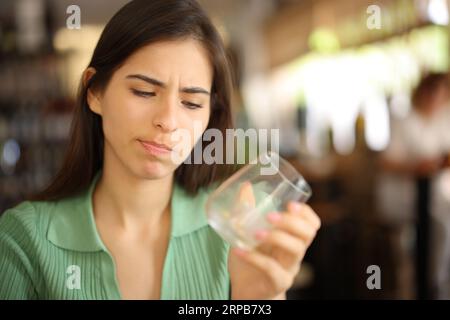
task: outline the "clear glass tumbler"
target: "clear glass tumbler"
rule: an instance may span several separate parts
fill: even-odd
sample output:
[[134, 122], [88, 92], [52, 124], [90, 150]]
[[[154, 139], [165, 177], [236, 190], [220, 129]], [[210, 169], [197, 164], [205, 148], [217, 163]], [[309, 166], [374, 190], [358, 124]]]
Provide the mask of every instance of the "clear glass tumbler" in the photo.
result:
[[286, 205], [290, 201], [306, 202], [312, 194], [311, 188], [301, 174], [290, 164], [276, 153], [271, 151], [259, 155], [257, 159], [242, 168], [226, 180], [214, 191], [209, 196], [206, 203], [206, 211], [209, 224], [219, 235], [231, 245], [244, 249], [252, 249], [260, 243], [255, 237], [255, 233], [259, 230], [267, 230], [272, 228], [266, 217], [270, 212], [283, 212], [287, 210]]

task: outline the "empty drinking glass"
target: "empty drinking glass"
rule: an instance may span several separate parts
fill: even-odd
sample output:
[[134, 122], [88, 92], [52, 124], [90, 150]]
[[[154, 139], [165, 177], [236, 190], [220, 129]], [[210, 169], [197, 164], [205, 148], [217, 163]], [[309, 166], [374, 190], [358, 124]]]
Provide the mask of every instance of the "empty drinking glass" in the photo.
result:
[[272, 228], [266, 217], [270, 212], [280, 212], [287, 211], [286, 204], [291, 201], [306, 202], [312, 194], [310, 187], [301, 174], [290, 164], [276, 153], [271, 151], [261, 155], [254, 161], [242, 168], [226, 180], [214, 191], [209, 196], [206, 203], [206, 211], [209, 224], [222, 238], [232, 245], [245, 249], [252, 249], [260, 243], [255, 237], [255, 233], [260, 230], [267, 230]]

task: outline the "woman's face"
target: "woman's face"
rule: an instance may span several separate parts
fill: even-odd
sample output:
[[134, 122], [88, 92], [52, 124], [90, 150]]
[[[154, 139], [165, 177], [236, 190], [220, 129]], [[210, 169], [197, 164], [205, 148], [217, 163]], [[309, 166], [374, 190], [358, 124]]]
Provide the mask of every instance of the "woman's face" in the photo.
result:
[[[180, 163], [174, 160], [173, 152], [158, 145], [165, 145], [174, 150], [173, 134], [190, 133], [190, 139], [184, 139], [184, 149], [190, 152], [208, 124], [210, 113], [210, 95], [213, 77], [213, 71], [206, 51], [197, 40], [186, 40], [158, 42], [143, 47], [130, 56], [120, 68], [114, 73], [105, 89], [100, 93], [88, 91], [88, 103], [92, 111], [101, 115], [105, 140], [105, 161], [114, 161], [124, 166], [134, 174], [147, 179], [158, 179], [172, 174]], [[194, 130], [194, 123], [201, 126], [202, 130]], [[89, 70], [84, 75], [88, 76]]]

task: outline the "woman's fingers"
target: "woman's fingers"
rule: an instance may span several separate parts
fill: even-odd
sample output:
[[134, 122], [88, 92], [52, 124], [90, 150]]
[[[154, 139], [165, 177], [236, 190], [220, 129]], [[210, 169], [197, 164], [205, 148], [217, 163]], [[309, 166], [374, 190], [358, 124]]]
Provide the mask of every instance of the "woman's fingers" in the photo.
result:
[[311, 207], [306, 204], [304, 204], [297, 202], [290, 202], [287, 207], [289, 213], [293, 214], [294, 215], [299, 215], [304, 217], [306, 221], [308, 221], [312, 226], [318, 230], [321, 226], [321, 221], [317, 214], [313, 211]]
[[288, 270], [294, 270], [298, 268], [302, 259], [303, 259], [307, 249], [315, 237], [320, 224], [320, 220], [314, 212], [308, 206], [293, 202], [288, 205], [288, 212], [284, 213], [279, 213], [275, 212], [268, 215], [268, 219], [274, 227], [272, 230], [260, 230], [255, 235], [256, 239], [261, 242], [257, 250], [262, 253], [276, 258], [283, 267]]
[[253, 187], [251, 183], [247, 181], [242, 183], [238, 193], [238, 196], [237, 203], [244, 203], [248, 205], [249, 207], [254, 208], [255, 206], [255, 197], [253, 191]]
[[304, 256], [307, 248], [307, 246], [303, 240], [288, 233], [280, 230], [275, 229], [271, 231], [263, 230], [256, 232], [256, 238], [262, 242], [258, 249], [260, 251], [267, 254], [268, 253], [273, 256], [278, 257], [281, 265], [288, 270], [296, 270]]
[[314, 238], [317, 232], [318, 228], [310, 222], [302, 215], [293, 214], [289, 213], [283, 214], [274, 212], [269, 214], [268, 217], [269, 222], [276, 228], [284, 231], [290, 234], [295, 237], [302, 239], [306, 244], [306, 246], [309, 246]]
[[[275, 212], [268, 215], [267, 217], [274, 227], [269, 230], [260, 230], [254, 236], [261, 242], [256, 250], [246, 251], [236, 248], [232, 250], [234, 254], [241, 258], [241, 260], [263, 273], [268, 281], [267, 284], [273, 292], [284, 292], [291, 287], [305, 254], [307, 249], [311, 243], [320, 227], [320, 220], [314, 212], [309, 206], [291, 202], [288, 206], [288, 212], [284, 213]], [[251, 194], [247, 191], [245, 185], [241, 191], [242, 198], [247, 198]]]
[[267, 278], [272, 287], [275, 292], [284, 292], [292, 286], [293, 280], [294, 278], [290, 272], [286, 270], [280, 265], [278, 261], [271, 257], [257, 251], [256, 250], [250, 251], [243, 250], [238, 248], [234, 248], [232, 252], [246, 262], [262, 272]]

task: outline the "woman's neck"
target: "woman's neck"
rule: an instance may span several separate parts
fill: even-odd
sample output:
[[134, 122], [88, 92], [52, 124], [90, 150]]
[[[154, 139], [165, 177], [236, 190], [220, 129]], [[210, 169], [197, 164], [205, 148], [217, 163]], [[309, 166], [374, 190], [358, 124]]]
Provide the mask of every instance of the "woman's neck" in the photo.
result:
[[[101, 176], [94, 191], [94, 214], [97, 219], [107, 220], [111, 223], [126, 230], [127, 229], [143, 226], [151, 227], [159, 225], [165, 214], [170, 212], [170, 207], [173, 184], [173, 174], [161, 179], [150, 180], [146, 180], [135, 175], [119, 164], [113, 165], [111, 162], [105, 161]], [[95, 210], [95, 207], [101, 207], [101, 210]]]

